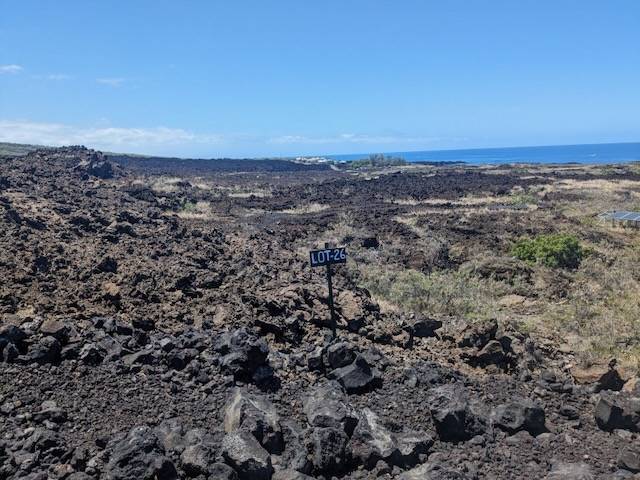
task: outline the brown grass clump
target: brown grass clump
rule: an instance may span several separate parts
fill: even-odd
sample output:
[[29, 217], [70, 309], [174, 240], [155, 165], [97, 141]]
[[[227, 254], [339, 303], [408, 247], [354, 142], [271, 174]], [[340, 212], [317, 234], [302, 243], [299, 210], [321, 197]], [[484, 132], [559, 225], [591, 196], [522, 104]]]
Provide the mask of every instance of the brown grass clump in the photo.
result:
[[321, 212], [330, 208], [328, 205], [317, 203], [311, 203], [299, 205], [293, 208], [282, 210], [279, 212], [294, 215], [300, 215], [316, 213]]
[[185, 219], [198, 220], [205, 220], [213, 218], [213, 213], [209, 202], [200, 201], [198, 202], [188, 202], [184, 204], [182, 208], [177, 215], [181, 218]]

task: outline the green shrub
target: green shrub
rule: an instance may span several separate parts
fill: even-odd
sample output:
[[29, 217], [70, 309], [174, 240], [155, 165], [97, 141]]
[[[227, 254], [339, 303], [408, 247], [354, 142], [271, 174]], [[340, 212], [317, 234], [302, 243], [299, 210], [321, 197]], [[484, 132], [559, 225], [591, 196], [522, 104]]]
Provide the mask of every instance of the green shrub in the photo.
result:
[[196, 202], [192, 201], [184, 201], [181, 205], [180, 210], [184, 212], [194, 212], [197, 210], [197, 206]]
[[578, 267], [584, 255], [584, 251], [579, 242], [574, 236], [566, 234], [554, 234], [550, 235], [541, 235], [531, 239], [522, 239], [517, 242], [512, 249], [512, 254], [516, 257], [528, 263], [534, 264], [535, 263], [554, 268], [569, 268], [573, 269]]

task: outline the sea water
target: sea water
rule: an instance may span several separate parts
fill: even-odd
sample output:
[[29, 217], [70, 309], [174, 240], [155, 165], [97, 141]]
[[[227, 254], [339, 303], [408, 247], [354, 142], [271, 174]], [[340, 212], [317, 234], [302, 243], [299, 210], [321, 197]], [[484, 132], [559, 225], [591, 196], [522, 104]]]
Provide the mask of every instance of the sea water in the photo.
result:
[[[543, 163], [565, 163], [598, 164], [620, 163], [636, 161], [640, 161], [640, 143], [611, 143], [607, 144], [593, 144], [523, 147], [494, 148], [399, 152], [387, 152], [386, 155], [399, 156], [410, 162], [463, 162], [471, 164]], [[325, 157], [337, 160], [348, 161], [366, 158], [369, 154], [347, 154], [345, 155], [328, 155]]]

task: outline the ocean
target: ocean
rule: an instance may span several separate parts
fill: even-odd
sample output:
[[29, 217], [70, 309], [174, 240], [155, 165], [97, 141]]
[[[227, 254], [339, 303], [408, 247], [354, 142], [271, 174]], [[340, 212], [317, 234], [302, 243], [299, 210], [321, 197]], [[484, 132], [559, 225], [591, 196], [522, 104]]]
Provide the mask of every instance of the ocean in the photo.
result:
[[[399, 156], [410, 162], [463, 162], [471, 164], [543, 163], [553, 164], [558, 163], [602, 164], [640, 161], [640, 143], [610, 143], [608, 144], [593, 144], [523, 147], [494, 148], [398, 152], [385, 152], [386, 155]], [[344, 155], [328, 155], [324, 157], [342, 161], [348, 161], [366, 158], [369, 154], [346, 154]]]

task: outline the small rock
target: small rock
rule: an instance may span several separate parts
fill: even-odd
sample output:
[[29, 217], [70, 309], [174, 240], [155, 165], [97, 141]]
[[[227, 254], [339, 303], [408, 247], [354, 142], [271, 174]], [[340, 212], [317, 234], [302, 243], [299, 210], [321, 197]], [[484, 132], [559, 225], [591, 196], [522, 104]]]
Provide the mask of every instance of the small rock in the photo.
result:
[[155, 322], [153, 319], [146, 317], [141, 318], [137, 317], [132, 320], [132, 326], [136, 329], [142, 330], [146, 332], [153, 331], [155, 328]]
[[324, 371], [323, 355], [324, 351], [322, 347], [318, 347], [314, 349], [314, 350], [307, 354], [307, 366], [310, 371]]
[[414, 468], [398, 476], [398, 480], [468, 480], [471, 478], [464, 474], [447, 466], [434, 462], [429, 462]]
[[103, 354], [102, 352], [95, 343], [88, 343], [83, 346], [80, 350], [78, 357], [84, 364], [93, 366], [98, 365], [103, 362]]
[[67, 342], [69, 337], [70, 328], [67, 324], [61, 321], [53, 319], [46, 320], [40, 325], [39, 330], [42, 334], [52, 336], [54, 337], [63, 344]]
[[67, 420], [67, 416], [66, 411], [58, 407], [56, 403], [52, 401], [45, 401], [42, 405], [40, 410], [34, 413], [33, 418], [35, 421], [41, 423], [47, 420], [51, 421], [55, 423], [62, 423]]
[[150, 365], [154, 363], [156, 359], [154, 355], [153, 351], [147, 350], [141, 350], [141, 351], [127, 355], [123, 356], [122, 360], [124, 364], [130, 367], [134, 365]]
[[626, 447], [619, 453], [617, 461], [618, 466], [633, 473], [640, 473], [640, 449], [637, 447]]
[[551, 470], [544, 480], [593, 480], [595, 479], [590, 466], [584, 463], [568, 463], [560, 462], [553, 465]]
[[313, 478], [298, 471], [289, 469], [281, 470], [274, 473], [271, 480], [314, 480]]
[[579, 414], [578, 410], [574, 407], [569, 405], [563, 405], [559, 410], [559, 414], [566, 418], [570, 420], [575, 420], [579, 418]]

